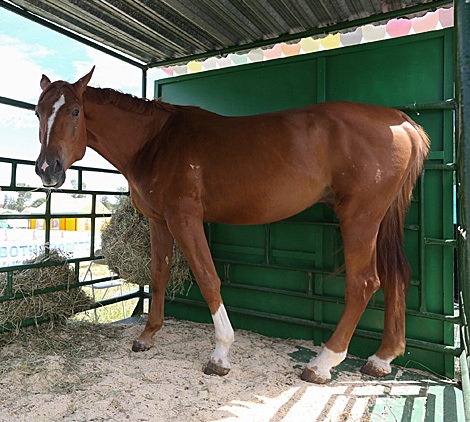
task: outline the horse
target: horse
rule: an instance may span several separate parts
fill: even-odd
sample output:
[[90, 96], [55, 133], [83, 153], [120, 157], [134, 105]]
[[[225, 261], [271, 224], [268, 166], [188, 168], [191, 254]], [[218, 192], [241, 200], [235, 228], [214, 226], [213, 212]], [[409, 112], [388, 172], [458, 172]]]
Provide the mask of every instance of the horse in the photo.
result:
[[85, 155], [86, 147], [94, 149], [120, 171], [128, 181], [133, 206], [148, 217], [151, 239], [151, 285], [152, 299], [146, 326], [132, 344], [133, 352], [145, 351], [152, 347], [154, 334], [163, 326], [165, 289], [169, 279], [173, 242], [177, 242], [188, 261], [196, 281], [211, 313], [215, 334], [215, 349], [203, 370], [205, 374], [225, 375], [230, 371], [229, 350], [234, 340], [234, 332], [221, 297], [220, 283], [202, 226], [204, 222], [244, 225], [271, 223], [294, 215], [316, 203], [323, 203], [333, 208], [338, 217], [342, 237], [346, 273], [344, 310], [333, 333], [318, 355], [310, 360], [300, 376], [307, 382], [326, 383], [331, 379], [331, 369], [344, 360], [354, 330], [371, 296], [381, 287], [385, 298], [384, 325], [381, 344], [360, 370], [365, 374], [381, 378], [391, 372], [390, 362], [405, 351], [405, 302], [411, 274], [403, 249], [404, 217], [411, 200], [412, 190], [420, 174], [431, 143], [424, 129], [404, 113], [393, 108], [349, 102], [327, 102], [299, 108], [258, 115], [234, 117], [222, 116], [197, 107], [173, 105], [159, 100], [142, 99], [110, 89], [88, 87], [94, 68], [73, 84], [61, 80], [53, 82], [43, 74], [40, 83], [42, 89], [36, 109], [41, 147], [35, 169], [45, 187], [58, 188], [64, 183], [66, 170]]

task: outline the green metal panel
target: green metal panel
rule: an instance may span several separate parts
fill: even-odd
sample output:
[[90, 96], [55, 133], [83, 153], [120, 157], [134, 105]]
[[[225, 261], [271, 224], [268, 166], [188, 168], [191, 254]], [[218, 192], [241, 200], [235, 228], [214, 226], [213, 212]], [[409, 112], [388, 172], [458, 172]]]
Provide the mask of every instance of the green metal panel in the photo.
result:
[[[454, 177], [453, 108], [445, 100], [453, 98], [453, 30], [445, 30], [285, 59], [169, 79], [157, 82], [155, 95], [173, 103], [198, 105], [213, 111], [228, 115], [243, 115], [290, 108], [329, 100], [340, 99], [393, 106], [408, 105], [411, 117], [426, 128], [432, 140], [432, 149], [424, 174], [415, 190], [412, 205], [406, 219], [405, 251], [412, 267], [412, 280], [407, 306], [407, 347], [405, 356], [395, 362], [427, 369], [453, 377], [454, 357], [459, 352], [454, 346], [453, 328], [458, 319], [453, 318], [454, 285], [453, 280], [453, 189]], [[215, 224], [207, 225], [206, 232], [217, 269], [223, 283], [223, 297], [235, 326], [283, 337], [312, 338], [317, 345], [329, 338], [342, 312], [344, 304], [344, 275], [330, 276], [343, 262], [339, 227], [335, 214], [321, 205], [315, 206], [287, 220], [269, 225], [240, 227]], [[383, 325], [383, 294], [379, 291], [372, 299], [359, 324], [350, 346], [350, 352], [366, 358], [378, 348]], [[167, 304], [167, 314], [209, 322], [210, 315], [201, 303], [203, 297], [193, 288], [188, 297], [176, 299]]]

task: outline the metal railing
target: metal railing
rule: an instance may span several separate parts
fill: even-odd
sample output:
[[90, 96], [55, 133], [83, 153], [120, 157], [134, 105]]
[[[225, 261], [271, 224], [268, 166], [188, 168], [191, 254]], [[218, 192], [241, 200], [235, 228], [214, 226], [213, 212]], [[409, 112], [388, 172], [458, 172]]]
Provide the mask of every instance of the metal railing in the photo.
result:
[[[83, 179], [86, 174], [97, 176], [104, 174], [120, 174], [117, 170], [109, 169], [99, 169], [90, 167], [72, 166], [71, 170], [77, 171], [78, 180], [76, 189], [62, 189], [55, 191], [45, 188], [33, 188], [17, 184], [17, 175], [19, 166], [30, 166], [33, 174], [35, 165], [33, 161], [4, 158], [0, 158], [0, 162], [11, 166], [10, 179], [10, 184], [0, 186], [1, 191], [6, 192], [19, 193], [32, 192], [45, 194], [45, 212], [24, 213], [14, 212], [7, 214], [0, 214], [0, 220], [10, 223], [21, 221], [44, 221], [43, 239], [35, 242], [41, 244], [42, 248], [34, 248], [34, 252], [41, 252], [47, 256], [51, 243], [52, 223], [54, 219], [68, 219], [73, 218], [90, 220], [90, 230], [83, 233], [89, 238], [89, 249], [79, 257], [71, 257], [66, 260], [73, 268], [75, 279], [73, 283], [53, 285], [54, 287], [41, 288], [41, 286], [34, 290], [26, 293], [15, 293], [15, 275], [18, 271], [51, 266], [63, 265], [63, 262], [57, 262], [50, 260], [43, 262], [9, 265], [0, 267], [0, 273], [6, 273], [6, 288], [0, 299], [0, 303], [7, 301], [18, 300], [20, 301], [29, 296], [34, 296], [86, 286], [97, 283], [119, 279], [117, 275], [98, 277], [88, 280], [80, 279], [80, 266], [103, 258], [95, 246], [98, 232], [96, 222], [98, 218], [111, 218], [111, 212], [97, 212], [98, 198], [105, 195], [126, 195], [129, 193], [110, 189], [92, 190], [86, 189]], [[91, 201], [91, 208], [89, 212], [54, 212], [52, 205], [53, 198], [59, 194], [84, 195]], [[97, 308], [120, 302], [142, 297], [143, 289], [140, 288], [134, 292], [94, 302], [89, 309]], [[32, 318], [21, 322], [20, 327], [43, 322], [48, 318]], [[0, 328], [1, 332], [15, 327], [8, 324]], [[1, 252], [5, 254], [7, 246], [3, 246]], [[16, 250], [15, 255], [18, 255], [18, 246]], [[23, 253], [27, 250], [25, 246]]]

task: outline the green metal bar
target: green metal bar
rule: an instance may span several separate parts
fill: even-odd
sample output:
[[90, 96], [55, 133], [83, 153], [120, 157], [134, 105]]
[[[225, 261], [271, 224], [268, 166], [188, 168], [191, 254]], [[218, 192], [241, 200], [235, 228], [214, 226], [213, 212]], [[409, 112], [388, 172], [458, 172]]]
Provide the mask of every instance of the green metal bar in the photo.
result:
[[51, 223], [51, 208], [52, 194], [51, 194], [47, 196], [46, 201], [46, 209], [44, 219], [45, 217], [45, 243], [46, 247], [45, 250], [46, 256], [48, 256], [49, 250], [50, 241]]
[[90, 256], [93, 256], [95, 252], [95, 243], [96, 223], [96, 202], [97, 198], [96, 194], [92, 194], [92, 206], [91, 213], [92, 215], [91, 220], [90, 241]]
[[116, 275], [110, 275], [112, 276], [108, 276], [94, 279], [86, 281], [79, 281], [69, 286], [70, 287], [84, 287], [92, 285], [97, 283], [111, 281], [120, 279], [120, 277]]
[[230, 276], [230, 264], [224, 264], [223, 269], [224, 270], [223, 281], [225, 284], [229, 284], [231, 283]]
[[403, 16], [414, 14], [419, 12], [452, 4], [451, 0], [439, 0], [429, 3], [425, 3], [401, 9], [351, 21], [341, 23], [321, 28], [316, 28], [297, 33], [289, 34], [284, 34], [278, 37], [225, 48], [192, 55], [149, 63], [148, 66], [150, 68], [203, 59], [214, 56], [225, 55], [231, 53], [250, 50], [283, 42], [287, 42], [307, 37], [320, 35], [337, 32], [354, 27], [375, 23], [379, 20], [384, 21]]
[[75, 280], [79, 282], [80, 276], [79, 271], [80, 273], [80, 267], [79, 263], [74, 263], [73, 266], [74, 266], [74, 270]]
[[[276, 294], [293, 297], [311, 299], [321, 302], [325, 302], [337, 304], [345, 304], [345, 299], [336, 297], [325, 296], [322, 290], [315, 291], [308, 288], [306, 292], [300, 292], [264, 287], [235, 283], [230, 283], [230, 288], [272, 294]], [[437, 314], [430, 312], [423, 312], [406, 309], [406, 315], [420, 318], [429, 319], [455, 324], [459, 324], [460, 320], [459, 316]], [[366, 308], [383, 312], [385, 310], [384, 306], [376, 305], [369, 302]], [[311, 276], [314, 273], [308, 273], [309, 281]], [[318, 275], [316, 276], [320, 277], [322, 276]]]
[[147, 98], [147, 75], [147, 68], [145, 67], [143, 68], [142, 69], [142, 87], [141, 91], [142, 95], [142, 98]]
[[312, 272], [308, 272], [307, 275], [307, 285], [306, 296], [310, 298], [312, 298], [314, 294], [314, 285], [313, 274]]
[[133, 311], [131, 317], [143, 315], [144, 311], [144, 300], [150, 298], [150, 295], [146, 292], [145, 291], [143, 286], [139, 286], [138, 295], [139, 293], [139, 299]]
[[[129, 192], [105, 191], [86, 190], [78, 191], [74, 189], [62, 189], [62, 188], [56, 191], [57, 193], [68, 194], [75, 194], [80, 193], [86, 195], [100, 194], [101, 195], [129, 195]], [[34, 188], [30, 187], [8, 186], [0, 186], [1, 190], [7, 192], [32, 192], [45, 193], [49, 194], [52, 190], [49, 188]]]
[[[81, 282], [76, 279], [75, 283], [66, 284], [60, 285], [39, 289], [32, 291], [24, 292], [13, 294], [8, 298], [0, 298], [0, 302], [8, 300], [13, 300], [22, 299], [33, 296], [36, 296], [49, 293], [62, 291], [80, 287], [88, 286], [96, 283], [109, 281], [119, 279], [119, 276], [108, 276], [110, 277], [96, 278], [97, 279]], [[60, 265], [64, 265], [63, 261]], [[14, 282], [14, 275], [13, 280]]]
[[92, 309], [94, 309], [102, 307], [121, 302], [137, 298], [140, 299], [141, 297], [139, 290], [122, 296], [118, 296], [104, 300], [98, 301], [93, 304], [91, 308]]
[[13, 297], [13, 272], [11, 271], [10, 270], [7, 274], [7, 297], [9, 298]]
[[33, 104], [13, 99], [6, 97], [0, 96], [0, 104], [3, 104], [29, 110], [35, 110], [36, 106], [37, 105]]
[[52, 319], [49, 317], [37, 317], [39, 318], [34, 318], [25, 320], [21, 322], [18, 324], [12, 324], [0, 325], [0, 333], [2, 333], [10, 331], [15, 329], [19, 326], [20, 328], [24, 328], [29, 326], [41, 324], [49, 321]]
[[[425, 231], [424, 224], [425, 220], [424, 199], [424, 182], [425, 174], [426, 170], [423, 170], [422, 174], [419, 180], [419, 201], [418, 205], [419, 209], [418, 219], [419, 231], [419, 244], [418, 248], [419, 264], [419, 279], [421, 280], [425, 279], [425, 267], [426, 269], [425, 260]], [[427, 312], [425, 292], [425, 283], [420, 283], [419, 288], [419, 311], [423, 313]]]
[[[454, 225], [454, 204], [455, 164], [448, 167], [453, 167], [452, 171], [442, 171], [441, 176], [443, 189], [442, 208], [442, 226], [444, 243], [441, 243], [442, 248], [442, 273], [450, 275], [442, 280], [442, 304], [443, 314], [454, 314], [455, 284], [454, 280], [455, 268], [454, 249], [456, 245]], [[454, 36], [450, 31], [444, 31], [443, 58], [443, 98], [450, 98], [454, 96], [455, 76], [455, 59]], [[443, 163], [455, 163], [454, 117], [458, 102], [454, 100], [452, 106], [441, 111], [443, 122], [441, 129], [443, 144]], [[443, 330], [443, 344], [455, 345], [455, 332], [454, 327], [444, 323]], [[455, 374], [455, 364], [454, 359], [446, 357], [444, 361], [445, 367], [445, 372], [449, 377], [453, 378]]]
[[425, 162], [424, 166], [425, 170], [430, 170], [449, 171], [455, 171], [457, 167], [455, 163], [449, 163], [445, 164], [429, 162]]
[[439, 246], [450, 247], [455, 248], [457, 245], [457, 241], [454, 239], [442, 239], [424, 238], [424, 244], [427, 245], [434, 245]]
[[271, 241], [271, 232], [270, 228], [271, 228], [270, 224], [265, 224], [265, 252], [264, 263], [267, 265], [271, 264], [270, 263], [270, 259]]
[[[443, 101], [427, 103], [417, 103], [394, 106], [391, 107], [404, 111], [411, 112], [423, 111], [442, 110], [450, 110], [456, 108], [456, 103], [454, 99], [443, 100]], [[318, 89], [318, 95], [317, 102], [321, 102], [325, 101], [324, 92], [324, 83], [325, 73], [324, 69], [325, 63], [325, 58], [320, 58], [318, 62], [318, 72], [319, 74], [318, 87], [323, 89]], [[24, 102], [6, 97], [0, 96], [0, 104], [3, 104], [16, 107], [34, 111], [36, 106], [35, 104]], [[142, 98], [146, 97], [147, 83], [147, 68], [142, 68]]]
[[431, 111], [438, 110], [454, 110], [456, 106], [456, 103], [454, 99], [448, 99], [448, 100], [426, 103], [416, 103], [404, 105], [396, 106], [392, 107], [399, 110], [409, 112]]
[[[118, 170], [114, 169], [105, 169], [90, 167], [73, 165], [69, 168], [73, 170], [99, 173], [122, 174]], [[12, 164], [14, 163], [24, 165], [28, 165], [35, 166], [35, 162], [30, 160], [17, 159], [15, 158], [0, 157], [0, 162]], [[75, 192], [77, 191], [72, 191]]]
[[326, 57], [319, 57], [317, 61], [317, 87], [317, 103], [324, 102], [326, 101]]
[[77, 183], [77, 190], [82, 191], [83, 189], [83, 170], [78, 170]]
[[[41, 219], [45, 219], [47, 218], [46, 214], [29, 214], [25, 215], [11, 214], [2, 214], [0, 219], [7, 220], [18, 220]], [[84, 218], [82, 219], [95, 217], [98, 215], [89, 213], [88, 214], [66, 213], [51, 213], [51, 218]], [[112, 216], [112, 213], [104, 213], [99, 215], [99, 217], [108, 217]]]
[[[32, 269], [51, 266], [56, 266], [63, 265], [65, 261], [56, 261], [49, 260], [45, 261], [28, 264], [24, 264], [4, 267], [0, 267], [0, 272], [12, 272], [27, 269]], [[66, 260], [69, 264], [73, 264], [78, 263], [92, 261], [96, 257], [89, 257], [71, 258]], [[102, 256], [98, 256], [96, 259], [102, 258]], [[119, 278], [114, 276], [111, 279]]]
[[29, 11], [25, 8], [14, 5], [3, 0], [0, 0], [0, 6], [14, 13], [43, 26], [56, 32], [66, 36], [85, 45], [92, 47], [111, 56], [130, 64], [140, 68], [146, 67], [140, 62], [139, 62], [111, 49], [73, 32], [57, 25]]
[[[323, 275], [330, 276], [334, 273], [335, 269], [315, 268], [302, 267], [298, 265], [294, 266], [275, 264], [271, 263], [269, 266], [270, 269], [293, 270], [307, 273], [310, 272]], [[220, 264], [228, 263], [236, 265], [250, 266], [262, 268], [267, 268], [268, 266], [263, 263], [250, 262], [232, 259], [218, 258], [214, 255], [212, 260], [216, 263], [222, 263]], [[411, 279], [410, 284], [412, 285], [419, 286], [422, 282], [419, 280]], [[340, 276], [344, 276], [344, 272], [337, 275]]]

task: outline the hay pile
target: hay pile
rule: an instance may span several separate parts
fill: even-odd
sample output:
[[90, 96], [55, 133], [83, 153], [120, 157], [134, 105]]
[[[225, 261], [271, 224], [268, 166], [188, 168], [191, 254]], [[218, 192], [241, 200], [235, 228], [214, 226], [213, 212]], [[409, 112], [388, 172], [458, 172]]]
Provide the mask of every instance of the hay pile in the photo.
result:
[[[129, 197], [123, 196], [118, 204], [108, 225], [101, 232], [102, 252], [110, 269], [121, 277], [124, 281], [142, 286], [149, 285], [151, 280], [151, 252], [149, 227], [147, 218], [133, 207]], [[189, 265], [187, 261], [176, 242], [173, 247], [173, 256], [171, 266], [171, 274], [167, 292], [171, 295], [185, 292], [185, 282], [192, 282]]]
[[[13, 271], [13, 294], [20, 297], [19, 299], [0, 302], [0, 328], [4, 328], [18, 330], [23, 320], [46, 318], [53, 322], [63, 320], [79, 312], [90, 309], [93, 303], [89, 296], [80, 288], [70, 288], [69, 285], [76, 283], [74, 269], [68, 264], [66, 255], [59, 250], [49, 250], [48, 256], [43, 252], [35, 257], [25, 261], [24, 264], [30, 264], [49, 261], [62, 263], [58, 265], [51, 265], [35, 268]], [[0, 296], [7, 296], [7, 273], [3, 271], [0, 275]], [[34, 291], [55, 287], [65, 285], [67, 289], [41, 294], [34, 293]]]

